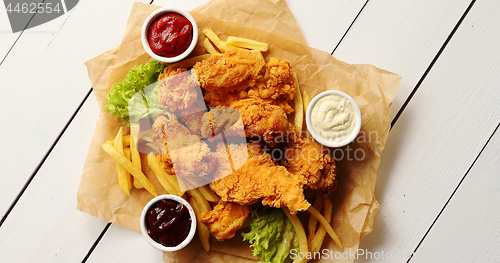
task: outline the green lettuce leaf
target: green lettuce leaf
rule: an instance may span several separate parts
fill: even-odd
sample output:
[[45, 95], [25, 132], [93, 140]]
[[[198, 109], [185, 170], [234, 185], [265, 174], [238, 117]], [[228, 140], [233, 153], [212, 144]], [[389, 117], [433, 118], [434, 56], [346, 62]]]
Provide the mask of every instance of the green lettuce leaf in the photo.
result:
[[261, 262], [270, 263], [282, 263], [286, 261], [290, 261], [289, 257], [290, 251], [292, 247], [297, 247], [297, 242], [294, 228], [282, 210], [268, 207], [263, 208], [265, 209], [252, 211], [249, 225], [250, 227], [250, 232], [242, 234], [244, 240], [249, 241], [253, 250], [253, 256], [261, 258]]
[[162, 62], [152, 60], [144, 64], [137, 66], [128, 72], [125, 79], [116, 83], [106, 96], [107, 100], [103, 103], [107, 111], [111, 114], [121, 118], [125, 125], [130, 125], [130, 117], [137, 118], [154, 117], [164, 111], [158, 101], [156, 94], [156, 89], [158, 85], [157, 80], [159, 75], [163, 70], [165, 66]]

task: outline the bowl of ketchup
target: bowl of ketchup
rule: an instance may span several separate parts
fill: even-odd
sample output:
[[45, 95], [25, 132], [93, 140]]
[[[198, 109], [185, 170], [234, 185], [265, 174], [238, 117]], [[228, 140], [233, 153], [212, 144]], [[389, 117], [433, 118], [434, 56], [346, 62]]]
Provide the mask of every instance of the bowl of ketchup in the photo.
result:
[[141, 231], [146, 240], [154, 247], [162, 251], [170, 252], [180, 250], [190, 243], [196, 232], [196, 217], [193, 209], [187, 201], [180, 197], [175, 195], [165, 194], [156, 197], [149, 201], [144, 208], [141, 214], [140, 225]]
[[143, 46], [146, 51], [153, 59], [167, 63], [173, 63], [182, 60], [190, 54], [196, 46], [198, 38], [198, 28], [195, 20], [187, 11], [175, 8], [161, 8], [156, 10], [147, 17], [143, 25], [141, 33], [141, 38]]

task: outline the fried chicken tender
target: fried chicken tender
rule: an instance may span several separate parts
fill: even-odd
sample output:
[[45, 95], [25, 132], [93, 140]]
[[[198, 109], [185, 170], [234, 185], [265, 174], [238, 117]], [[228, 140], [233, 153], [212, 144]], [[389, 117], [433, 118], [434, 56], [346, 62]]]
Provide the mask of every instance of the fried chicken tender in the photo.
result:
[[285, 155], [281, 162], [281, 164], [287, 168], [289, 172], [300, 176], [306, 179], [306, 182], [304, 186], [304, 192], [308, 197], [318, 195], [326, 195], [334, 191], [337, 185], [336, 176], [336, 167], [334, 159], [329, 154], [328, 150], [320, 144], [306, 138], [302, 138], [297, 135], [292, 133], [285, 149]]
[[287, 116], [283, 110], [279, 106], [273, 105], [261, 99], [256, 99], [252, 98], [238, 101], [231, 104], [230, 106], [236, 109], [240, 112], [245, 128], [246, 136], [249, 137], [262, 136], [266, 141], [270, 141], [281, 138], [290, 129], [290, 125], [288, 121]]
[[263, 60], [245, 51], [238, 49], [228, 49], [223, 55], [215, 56], [195, 64], [192, 70], [197, 76], [201, 86], [208, 91], [212, 92], [221, 93], [243, 90], [256, 84], [258, 80], [263, 78], [262, 69], [265, 64]]
[[199, 93], [201, 98], [201, 90], [196, 78], [185, 68], [175, 67], [166, 67], [163, 73], [159, 75], [159, 87], [157, 91], [158, 96], [158, 100], [162, 107], [172, 112], [175, 112], [187, 109], [193, 105], [197, 101]]
[[211, 212], [204, 212], [200, 214], [200, 218], [201, 222], [207, 226], [211, 233], [218, 241], [222, 241], [226, 239], [231, 239], [235, 234], [238, 229], [240, 229], [243, 224], [247, 218], [250, 212], [250, 210], [248, 206], [236, 204], [236, 203], [220, 201], [214, 208]]
[[217, 108], [212, 108], [209, 112], [205, 113], [202, 118], [202, 122], [201, 133], [202, 137], [207, 138], [213, 137], [224, 132], [224, 136], [240, 136], [245, 137], [245, 133], [243, 123], [239, 111], [236, 109], [228, 107], [215, 107]]
[[271, 99], [279, 101], [285, 101], [292, 100], [296, 91], [298, 86], [298, 82], [294, 75], [289, 61], [280, 61], [276, 59], [271, 59], [268, 65], [269, 76], [265, 83], [260, 83], [249, 90], [248, 93], [250, 97], [259, 97], [263, 99]]
[[164, 162], [164, 169], [170, 173], [174, 173], [180, 178], [188, 178], [192, 181], [212, 182], [212, 176], [216, 163], [213, 154], [205, 142], [201, 141], [199, 137], [191, 134], [188, 129], [177, 121], [175, 115], [169, 113], [164, 116], [157, 117], [153, 125], [153, 139], [156, 145], [162, 154], [161, 160]]
[[238, 166], [238, 164], [244, 162], [244, 164], [233, 172], [224, 176], [215, 176], [219, 179], [210, 184], [211, 189], [224, 201], [234, 202], [243, 205], [247, 205], [262, 201], [262, 204], [278, 208], [285, 206], [294, 214], [298, 211], [302, 211], [308, 209], [310, 205], [306, 200], [303, 193], [303, 186], [306, 181], [304, 177], [288, 172], [286, 168], [278, 165], [270, 156], [259, 148], [250, 144], [246, 147], [242, 145], [229, 144], [228, 148], [230, 153], [231, 166], [227, 164], [227, 158], [224, 160], [224, 152], [227, 150], [223, 147], [218, 147], [216, 157], [218, 162], [217, 171], [220, 173], [228, 173], [228, 170]]

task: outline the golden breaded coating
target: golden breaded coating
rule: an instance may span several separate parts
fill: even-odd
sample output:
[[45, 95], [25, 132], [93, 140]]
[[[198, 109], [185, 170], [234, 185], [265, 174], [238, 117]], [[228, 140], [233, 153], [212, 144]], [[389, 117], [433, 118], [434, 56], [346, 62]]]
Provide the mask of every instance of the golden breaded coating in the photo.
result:
[[336, 167], [334, 159], [329, 154], [328, 150], [320, 144], [306, 138], [301, 138], [292, 133], [285, 149], [285, 156], [282, 160], [281, 164], [287, 168], [289, 172], [296, 174], [305, 178], [306, 182], [304, 186], [304, 192], [306, 196], [325, 195], [330, 193], [335, 190], [337, 182], [336, 179]]
[[199, 92], [201, 97], [201, 90], [195, 77], [184, 68], [174, 67], [166, 67], [163, 73], [159, 75], [159, 87], [157, 91], [158, 100], [162, 107], [172, 112], [175, 112], [189, 108], [197, 101]]
[[243, 224], [247, 218], [250, 212], [248, 206], [238, 204], [229, 202], [220, 201], [214, 208], [211, 212], [204, 212], [200, 214], [200, 218], [201, 222], [205, 224], [209, 229], [211, 233], [217, 240], [222, 241], [227, 239], [231, 239], [235, 234], [238, 229], [240, 229]]
[[281, 61], [275, 60], [271, 60], [268, 64], [268, 77], [264, 83], [260, 83], [250, 89], [248, 93], [249, 93], [251, 97], [259, 97], [263, 99], [271, 99], [281, 101], [285, 101], [292, 100], [297, 89], [298, 83], [295, 77], [290, 64], [288, 61]]
[[160, 149], [162, 156], [161, 160], [164, 162], [164, 168], [170, 173], [174, 172], [180, 178], [184, 177], [196, 181], [197, 179], [211, 181], [212, 176], [216, 163], [212, 153], [205, 142], [201, 141], [199, 137], [191, 134], [187, 128], [178, 122], [174, 115], [170, 113], [164, 116], [158, 116], [153, 125], [154, 134], [153, 139], [156, 145]]
[[256, 99], [252, 98], [238, 101], [231, 104], [230, 106], [236, 109], [240, 112], [245, 128], [246, 136], [249, 137], [262, 136], [266, 141], [270, 141], [281, 138], [290, 128], [287, 116], [281, 107], [269, 103], [261, 99]]
[[238, 49], [228, 49], [224, 55], [215, 56], [195, 64], [192, 70], [197, 76], [201, 86], [208, 91], [218, 93], [224, 93], [242, 90], [255, 85], [260, 78], [262, 78], [261, 70], [265, 64], [264, 61], [246, 51]]
[[233, 108], [227, 107], [217, 107], [212, 109], [202, 117], [202, 121], [201, 134], [203, 138], [209, 138], [215, 136], [224, 132], [224, 136], [245, 136], [244, 128], [240, 114], [238, 110]]
[[306, 200], [303, 193], [304, 177], [288, 172], [285, 167], [277, 165], [270, 155], [264, 152], [259, 148], [250, 144], [246, 147], [241, 147], [241, 145], [230, 144], [228, 148], [230, 153], [231, 167], [227, 164], [227, 159], [223, 159], [221, 163], [219, 158], [224, 156], [224, 148], [220, 147], [216, 150], [221, 154], [215, 155], [218, 162], [217, 172], [227, 172], [228, 168], [237, 167], [244, 161], [243, 165], [232, 173], [223, 177], [215, 175], [219, 179], [210, 184], [211, 189], [224, 201], [234, 202], [243, 205], [253, 204], [261, 200], [263, 205], [279, 208], [283, 206], [287, 206], [292, 214], [308, 209], [310, 205]]

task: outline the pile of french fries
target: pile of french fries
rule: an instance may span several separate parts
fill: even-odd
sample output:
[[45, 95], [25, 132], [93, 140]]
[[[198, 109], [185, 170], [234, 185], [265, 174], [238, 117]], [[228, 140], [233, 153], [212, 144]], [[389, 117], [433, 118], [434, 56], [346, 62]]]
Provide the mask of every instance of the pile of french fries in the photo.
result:
[[[125, 194], [129, 197], [133, 187], [138, 189], [143, 188], [154, 196], [157, 196], [157, 192], [152, 184], [142, 171], [141, 158], [137, 148], [138, 135], [140, 127], [136, 124], [131, 124], [130, 135], [123, 135], [123, 127], [121, 127], [113, 140], [109, 140], [102, 144], [103, 150], [111, 156], [116, 162], [116, 168], [120, 187]], [[150, 153], [146, 156], [148, 165], [151, 169], [160, 183], [169, 194], [180, 196], [189, 201], [195, 212], [198, 221], [197, 228], [202, 245], [207, 252], [210, 250], [210, 233], [208, 229], [200, 220], [199, 214], [211, 211], [212, 208], [209, 202], [217, 204], [220, 199], [207, 185], [192, 189], [187, 190], [187, 195], [181, 189], [178, 178], [173, 174], [168, 174], [163, 168], [159, 160], [159, 156], [153, 153]]]
[[[142, 171], [140, 155], [137, 149], [138, 134], [140, 127], [136, 124], [131, 124], [130, 135], [124, 135], [121, 127], [114, 140], [109, 140], [102, 144], [102, 148], [115, 160], [119, 184], [124, 193], [129, 197], [132, 187], [145, 189], [154, 196], [157, 196], [156, 190]], [[195, 189], [187, 190], [187, 194], [181, 190], [180, 183], [175, 174], [169, 174], [163, 169], [158, 155], [151, 153], [146, 156], [148, 165], [154, 173], [160, 183], [168, 193], [180, 196], [189, 201], [193, 208], [198, 220], [197, 229], [202, 245], [207, 253], [210, 249], [210, 231], [200, 220], [200, 213], [212, 211], [212, 203], [216, 204], [220, 201], [219, 197], [206, 185]], [[330, 224], [332, 216], [332, 202], [326, 197], [316, 197], [312, 206], [307, 210], [310, 214], [308, 224], [308, 237], [302, 223], [296, 215], [292, 215], [286, 207], [282, 208], [294, 227], [299, 243], [300, 252], [319, 252], [327, 233], [338, 246], [343, 250], [341, 242]], [[264, 60], [264, 57], [261, 52], [266, 52], [269, 48], [268, 44], [244, 38], [229, 36], [226, 41], [222, 41], [213, 30], [206, 28], [202, 30], [205, 36], [204, 46], [209, 54], [196, 56], [171, 65], [170, 66], [189, 68], [198, 62], [223, 53], [229, 48], [236, 48], [243, 49]], [[305, 113], [310, 102], [310, 97], [305, 91], [301, 92], [299, 87], [293, 98], [294, 115], [292, 117], [294, 127], [298, 132], [302, 132]], [[308, 262], [306, 258], [298, 258], [293, 262]], [[278, 60], [271, 57], [270, 60]], [[297, 76], [293, 74], [297, 81]]]

